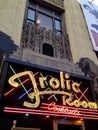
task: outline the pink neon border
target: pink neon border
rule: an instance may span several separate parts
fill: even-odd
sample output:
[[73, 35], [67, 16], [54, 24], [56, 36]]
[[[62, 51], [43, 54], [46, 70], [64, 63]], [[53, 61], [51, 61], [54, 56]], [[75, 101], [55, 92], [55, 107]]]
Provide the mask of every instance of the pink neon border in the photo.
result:
[[86, 113], [84, 110], [80, 110], [80, 115], [79, 116], [75, 115], [65, 114], [58, 112], [49, 111], [45, 110], [41, 110], [29, 109], [18, 108], [4, 107], [4, 112], [18, 113], [25, 114], [25, 113], [37, 115], [43, 115], [58, 116], [63, 117], [63, 116], [76, 118], [91, 119], [97, 119], [98, 121], [98, 109], [96, 112], [96, 109], [94, 113], [94, 109], [92, 113], [92, 109], [89, 114], [89, 111], [88, 113], [86, 109]]

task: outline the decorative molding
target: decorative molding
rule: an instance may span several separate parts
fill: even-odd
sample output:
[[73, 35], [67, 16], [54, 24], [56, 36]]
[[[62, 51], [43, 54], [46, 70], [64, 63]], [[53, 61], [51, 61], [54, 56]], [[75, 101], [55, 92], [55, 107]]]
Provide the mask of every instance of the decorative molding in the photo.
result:
[[54, 69], [61, 70], [65, 72], [65, 71], [71, 73], [78, 75], [84, 76], [84, 74], [81, 69], [82, 68], [79, 68], [78, 64], [74, 64], [74, 63], [66, 59], [60, 59], [48, 56], [47, 56], [40, 54], [39, 54], [35, 52], [30, 49], [25, 48], [24, 50], [23, 48], [23, 52], [22, 61], [28, 62], [34, 64], [39, 64], [37, 65], [48, 67]]
[[46, 4], [47, 5], [56, 9], [59, 9], [60, 11], [64, 11], [64, 0], [34, 0], [40, 3]]
[[49, 3], [62, 9], [64, 9], [64, 0], [42, 0]]

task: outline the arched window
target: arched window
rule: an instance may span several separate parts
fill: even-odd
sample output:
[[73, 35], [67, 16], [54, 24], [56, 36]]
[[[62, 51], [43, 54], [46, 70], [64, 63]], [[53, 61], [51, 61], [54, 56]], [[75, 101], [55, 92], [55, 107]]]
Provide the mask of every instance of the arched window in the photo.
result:
[[44, 55], [53, 56], [51, 57], [55, 56], [53, 54], [53, 47], [50, 45], [46, 43], [44, 43], [43, 46], [43, 53]]

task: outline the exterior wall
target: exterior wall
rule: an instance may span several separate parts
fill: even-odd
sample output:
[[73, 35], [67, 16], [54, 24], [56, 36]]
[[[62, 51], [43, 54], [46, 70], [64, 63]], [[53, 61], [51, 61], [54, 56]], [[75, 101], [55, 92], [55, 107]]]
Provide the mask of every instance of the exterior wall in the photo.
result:
[[21, 34], [23, 22], [25, 9], [26, 1], [27, 0], [0, 0], [0, 31], [5, 33], [5, 34], [9, 35], [16, 45], [17, 43], [18, 47], [20, 44]]
[[[63, 58], [61, 59], [57, 57], [58, 58], [50, 57], [43, 55], [39, 54], [38, 50], [36, 54], [35, 52], [31, 50], [30, 51], [31, 47], [28, 52], [27, 48], [28, 48], [27, 46], [29, 46], [30, 42], [28, 43], [26, 44], [28, 44], [24, 50], [23, 47], [21, 51], [21, 49], [18, 49], [16, 53], [16, 50], [10, 57], [14, 59], [18, 59], [23, 61], [30, 62], [34, 64], [38, 64], [44, 66], [42, 65], [46, 66], [56, 69], [62, 70], [65, 71], [76, 74], [83, 75], [84, 75], [84, 74], [78, 66], [79, 65], [72, 63], [74, 62], [67, 61], [66, 58]], [[25, 7], [24, 9], [26, 2], [22, 2], [24, 3], [21, 3], [22, 7], [23, 7], [21, 15], [23, 15], [22, 18], [22, 19], [18, 19], [19, 22], [20, 20], [19, 24], [20, 23], [21, 28], [19, 28], [20, 32], [21, 32], [22, 25], [23, 23], [23, 19], [24, 13], [22, 12], [25, 12]], [[15, 36], [16, 40], [20, 41], [21, 33], [20, 33], [20, 37], [16, 37]], [[38, 39], [36, 43], [37, 44], [35, 44], [39, 51], [38, 44]], [[30, 57], [31, 58], [30, 61], [29, 61], [27, 57]], [[18, 7], [21, 4], [17, 2]], [[13, 28], [15, 29], [13, 30], [17, 30], [17, 28]], [[54, 41], [58, 43], [60, 41]], [[49, 44], [51, 41], [52, 40], [49, 40]], [[16, 10], [15, 14], [17, 12], [17, 8]], [[66, 45], [63, 46], [66, 46], [67, 49], [68, 47]], [[65, 44], [65, 42], [64, 40], [64, 42], [62, 41]], [[13, 20], [15, 18], [14, 16]], [[34, 37], [36, 36], [34, 35], [33, 35]], [[14, 42], [16, 42], [15, 39]], [[49, 62], [46, 61], [49, 60]], [[47, 38], [46, 41], [47, 43]], [[42, 40], [41, 43], [42, 45]], [[25, 54], [26, 51], [26, 56]], [[12, 26], [14, 27], [14, 25]], [[26, 33], [27, 35], [27, 32]], [[49, 38], [49, 35], [48, 36]], [[69, 52], [69, 49], [68, 50]]]
[[[89, 58], [95, 62], [98, 66], [98, 62], [95, 53], [94, 53], [92, 44], [90, 40], [88, 32], [84, 18], [82, 13], [81, 10], [79, 3], [78, 4], [77, 0], [64, 0], [65, 10], [65, 18], [67, 31], [69, 38], [73, 60], [74, 62], [78, 62], [80, 59], [84, 57]], [[26, 0], [16, 0], [18, 1], [10, 0], [0, 0], [0, 31], [5, 33], [9, 35], [16, 45], [20, 46], [21, 34], [23, 22], [25, 9], [26, 4]], [[76, 49], [77, 48], [79, 49]]]
[[73, 61], [76, 62], [80, 60], [82, 58], [88, 58], [92, 60], [98, 65], [98, 61], [94, 51], [93, 52], [93, 47], [89, 36], [85, 20], [79, 3], [78, 0], [64, 0], [65, 12], [65, 17], [67, 32], [69, 37], [69, 41], [70, 45], [73, 58]]

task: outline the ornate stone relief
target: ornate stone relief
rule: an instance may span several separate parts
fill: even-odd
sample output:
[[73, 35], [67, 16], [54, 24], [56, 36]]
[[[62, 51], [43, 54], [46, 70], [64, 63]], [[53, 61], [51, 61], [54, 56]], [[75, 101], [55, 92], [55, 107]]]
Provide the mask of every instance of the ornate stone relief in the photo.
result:
[[45, 43], [50, 44], [53, 48], [54, 52], [52, 53], [54, 53], [54, 57], [59, 59], [63, 59], [65, 58], [69, 60], [73, 60], [72, 59], [71, 53], [68, 41], [68, 37], [67, 35], [57, 34], [57, 32], [54, 32], [50, 30], [46, 30], [46, 28], [41, 27], [37, 25], [34, 25], [30, 23], [25, 23], [23, 29], [21, 44], [21, 48], [30, 48], [32, 51], [42, 54], [43, 44]]

